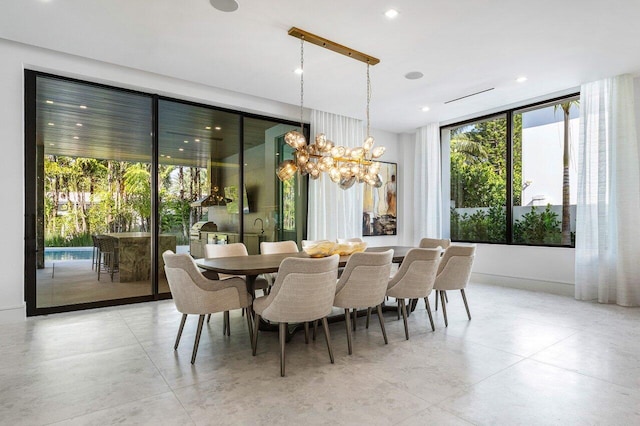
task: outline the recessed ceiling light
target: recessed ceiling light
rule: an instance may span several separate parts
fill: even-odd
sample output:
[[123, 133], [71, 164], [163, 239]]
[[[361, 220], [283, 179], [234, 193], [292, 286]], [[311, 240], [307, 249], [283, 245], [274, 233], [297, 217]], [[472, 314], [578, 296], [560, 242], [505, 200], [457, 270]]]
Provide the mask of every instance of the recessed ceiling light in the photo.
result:
[[216, 9], [223, 12], [232, 12], [238, 9], [238, 2], [235, 0], [210, 0], [210, 4]]
[[385, 16], [390, 19], [393, 19], [397, 17], [399, 13], [397, 10], [393, 9], [390, 9], [385, 12]]
[[521, 76], [516, 79], [516, 82], [521, 83], [525, 82], [527, 81], [527, 77], [525, 76]]
[[179, 152], [180, 150], [181, 152], [185, 150], [183, 148], [179, 148]]
[[221, 127], [217, 126], [216, 125], [215, 130], [221, 130]]
[[200, 142], [200, 139], [196, 139], [193, 141], [197, 142]]
[[73, 139], [77, 140], [80, 138], [78, 136], [74, 136]]
[[56, 125], [52, 122], [46, 123], [50, 126], [52, 126]]
[[87, 106], [85, 105], [80, 105], [79, 107], [82, 109], [87, 109]]
[[425, 106], [421, 108], [421, 111], [426, 112], [427, 112], [431, 109], [427, 106]]
[[277, 153], [276, 152], [276, 156], [279, 156], [281, 154]]
[[187, 144], [190, 142], [188, 140], [184, 140], [184, 143]]
[[52, 104], [55, 103], [51, 100], [46, 100], [45, 102], [48, 104]]
[[207, 130], [211, 130], [211, 126], [206, 126], [205, 129]]
[[418, 71], [415, 71], [405, 74], [405, 78], [410, 80], [414, 80], [419, 79], [423, 77], [423, 73], [422, 73]]
[[294, 71], [294, 73], [299, 75], [302, 74], [303, 74], [303, 69], [299, 68], [296, 68]]
[[76, 123], [76, 126], [81, 127], [84, 125], [81, 123]]

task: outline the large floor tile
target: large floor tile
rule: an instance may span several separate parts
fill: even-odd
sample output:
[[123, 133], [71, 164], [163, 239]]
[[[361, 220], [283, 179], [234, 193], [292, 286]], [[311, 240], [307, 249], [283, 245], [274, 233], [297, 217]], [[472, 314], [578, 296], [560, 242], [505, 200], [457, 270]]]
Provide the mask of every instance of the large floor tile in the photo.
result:
[[536, 354], [533, 359], [613, 383], [640, 391], [640, 340], [631, 338], [585, 331], [577, 333], [562, 341]]
[[514, 425], [628, 425], [640, 423], [639, 392], [631, 390], [577, 373], [534, 361], [524, 360], [516, 365], [481, 382], [440, 404], [444, 408], [474, 424], [483, 425], [505, 424]]
[[25, 424], [29, 425], [50, 423], [166, 392], [170, 390], [158, 371], [138, 345], [79, 355], [47, 361], [25, 368], [0, 368], [0, 419], [7, 424]]
[[55, 423], [56, 426], [83, 426], [128, 425], [194, 425], [191, 419], [173, 393], [169, 392], [160, 395], [127, 403], [107, 409], [96, 411], [92, 413]]

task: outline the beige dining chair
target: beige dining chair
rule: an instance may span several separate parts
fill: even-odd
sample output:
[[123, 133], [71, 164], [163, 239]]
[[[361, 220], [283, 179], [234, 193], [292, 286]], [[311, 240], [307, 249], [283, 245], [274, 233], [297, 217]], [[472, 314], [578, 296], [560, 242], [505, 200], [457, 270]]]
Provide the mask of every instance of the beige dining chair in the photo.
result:
[[269, 295], [261, 297], [255, 299], [253, 305], [254, 312], [253, 355], [256, 355], [257, 348], [258, 326], [261, 318], [279, 324], [280, 362], [281, 376], [285, 377], [285, 344], [288, 323], [304, 323], [305, 329], [305, 340], [308, 344], [309, 328], [309, 322], [322, 319], [323, 326], [331, 363], [334, 363], [327, 317], [331, 313], [336, 290], [339, 255], [333, 255], [328, 257], [316, 259], [302, 258], [285, 258], [280, 265], [277, 278]]
[[384, 252], [356, 253], [351, 255], [337, 284], [335, 298], [333, 305], [344, 309], [347, 335], [348, 353], [352, 355], [352, 336], [349, 310], [353, 308], [353, 322], [357, 321], [357, 308], [368, 308], [368, 315], [372, 307], [377, 307], [378, 316], [385, 344], [388, 343], [382, 311], [382, 304], [385, 298], [394, 250], [389, 250]]
[[[241, 256], [248, 256], [248, 252], [246, 246], [242, 243], [234, 243], [230, 244], [206, 244], [204, 248], [204, 258], [219, 258]], [[225, 279], [235, 277], [245, 280], [244, 276], [221, 274], [211, 271], [206, 271], [202, 274], [209, 279]], [[224, 311], [224, 321], [223, 319], [224, 334], [230, 337], [230, 326], [229, 311]], [[266, 291], [268, 285], [265, 279], [261, 278], [256, 279], [254, 288]], [[210, 321], [211, 315], [209, 315], [206, 322]], [[245, 312], [243, 309], [243, 316]]]
[[[451, 244], [451, 240], [447, 238], [442, 239], [436, 238], [422, 238], [419, 244], [419, 248], [436, 248], [440, 247], [443, 251]], [[435, 302], [435, 310], [438, 311], [438, 298], [436, 293]], [[448, 303], [448, 300], [445, 293], [445, 299]], [[411, 301], [414, 302], [416, 301]]]
[[435, 248], [440, 247], [444, 250], [451, 244], [451, 240], [449, 239], [426, 238], [422, 238], [419, 244], [419, 248]]
[[[219, 280], [211, 280], [204, 277], [189, 254], [176, 254], [169, 250], [163, 253], [163, 257], [167, 279], [176, 308], [182, 314], [182, 318], [174, 346], [174, 350], [177, 350], [187, 317], [189, 314], [199, 315], [197, 330], [191, 360], [194, 365], [196, 357], [205, 316], [208, 314], [246, 308], [251, 305], [252, 296], [247, 292], [245, 282], [241, 278], [235, 277]], [[246, 315], [250, 340], [253, 332], [250, 315]]]
[[[271, 254], [294, 253], [299, 253], [298, 247], [296, 242], [289, 240], [290, 241], [267, 242], [260, 242], [260, 254]], [[278, 273], [269, 273], [261, 275], [265, 278], [268, 284], [267, 291], [267, 295], [270, 288], [273, 284]]]
[[428, 297], [433, 287], [439, 262], [441, 257], [441, 249], [428, 249], [416, 248], [408, 251], [398, 271], [389, 281], [386, 294], [387, 296], [396, 298], [400, 307], [403, 317], [406, 339], [409, 339], [407, 312], [405, 304], [405, 299], [424, 299], [432, 330], [435, 331], [435, 327], [428, 299]]
[[448, 322], [445, 301], [446, 291], [451, 290], [460, 290], [469, 321], [471, 317], [465, 292], [470, 276], [475, 255], [476, 245], [451, 245], [445, 251], [439, 266], [434, 285], [436, 292], [436, 301], [439, 293], [440, 297], [445, 325], [447, 328]]

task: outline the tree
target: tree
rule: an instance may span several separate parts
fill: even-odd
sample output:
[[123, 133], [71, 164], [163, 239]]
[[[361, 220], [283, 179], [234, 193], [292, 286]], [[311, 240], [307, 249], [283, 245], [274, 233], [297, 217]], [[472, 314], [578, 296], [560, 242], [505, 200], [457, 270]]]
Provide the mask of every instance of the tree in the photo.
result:
[[579, 100], [577, 99], [554, 105], [554, 112], [561, 108], [563, 112], [564, 131], [563, 136], [563, 175], [562, 198], [561, 245], [571, 245], [570, 216], [570, 177], [569, 173], [570, 155], [569, 129], [570, 115], [570, 109], [574, 106], [579, 106]]

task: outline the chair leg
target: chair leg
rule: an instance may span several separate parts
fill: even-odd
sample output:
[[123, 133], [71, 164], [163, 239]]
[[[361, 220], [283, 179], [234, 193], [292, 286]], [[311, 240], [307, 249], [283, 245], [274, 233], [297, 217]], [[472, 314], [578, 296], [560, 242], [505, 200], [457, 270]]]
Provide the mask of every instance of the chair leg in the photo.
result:
[[248, 328], [249, 336], [252, 347], [253, 349], [253, 328], [252, 319], [251, 315], [246, 315], [246, 317]]
[[388, 341], [385, 327], [383, 314], [382, 311], [382, 306], [381, 304], [377, 306], [377, 308], [378, 316], [385, 343], [386, 344], [388, 344]]
[[230, 336], [230, 318], [229, 311], [224, 311], [224, 320], [223, 324], [224, 328], [223, 335], [225, 334], [228, 336]]
[[400, 300], [401, 299], [396, 299], [397, 305], [397, 320], [400, 320], [401, 313]]
[[285, 345], [286, 339], [287, 323], [282, 323], [282, 321], [279, 325], [279, 332], [280, 354], [280, 363], [281, 377], [285, 377]]
[[449, 302], [448, 299], [448, 294], [447, 296], [446, 292], [444, 292], [446, 304], [447, 303]]
[[318, 320], [314, 320], [313, 325], [313, 333], [312, 337], [315, 342], [316, 339], [317, 330], [318, 324]]
[[356, 331], [357, 313], [357, 310], [358, 309], [354, 308], [352, 310], [353, 319], [352, 323], [352, 327], [353, 331]]
[[441, 301], [442, 309], [445, 325], [445, 327], [448, 327], [448, 322], [446, 308], [445, 295], [445, 291], [440, 290], [440, 297]]
[[438, 305], [439, 291], [437, 290], [435, 290], [435, 311], [439, 310], [438, 309]]
[[254, 317], [254, 321], [253, 325], [254, 329], [253, 333], [252, 352], [252, 356], [256, 356], [257, 347], [258, 329], [260, 318], [259, 314], [256, 312]]
[[331, 363], [333, 364], [334, 362], [334, 358], [331, 343], [329, 328], [327, 318], [323, 316], [322, 320], [325, 337], [327, 345]]
[[309, 342], [309, 322], [305, 322], [304, 324], [305, 340], [305, 344], [308, 344]]
[[429, 318], [430, 324], [433, 332], [434, 330], [435, 332], [435, 327], [434, 322], [431, 311], [430, 306], [428, 299], [428, 297], [424, 297], [425, 305]]
[[98, 277], [98, 281], [100, 281], [101, 270], [102, 264], [102, 252], [99, 256], [97, 265]]
[[370, 320], [372, 308], [370, 307], [367, 308], [366, 325], [366, 329], [370, 328], [369, 327]]
[[209, 323], [211, 318], [212, 313], [211, 315], [211, 313], [207, 315], [207, 321], [205, 322]]
[[194, 345], [191, 361], [191, 364], [194, 364], [195, 362], [196, 357], [200, 339], [203, 325], [205, 317], [205, 315], [199, 315], [198, 325]]
[[410, 340], [409, 339], [408, 325], [406, 308], [404, 299], [400, 299], [400, 304], [404, 323], [405, 333], [406, 340]]
[[185, 323], [187, 318], [187, 314], [183, 314], [178, 332], [174, 346], [174, 350], [177, 350], [181, 337]]
[[351, 325], [351, 321], [349, 309], [345, 309], [345, 321], [347, 337], [348, 349], [348, 354], [351, 355], [352, 353], [352, 344]]
[[467, 311], [468, 319], [471, 320], [470, 310], [469, 309], [467, 301], [466, 296], [464, 289], [462, 289], [460, 290], [462, 295], [466, 310]]

